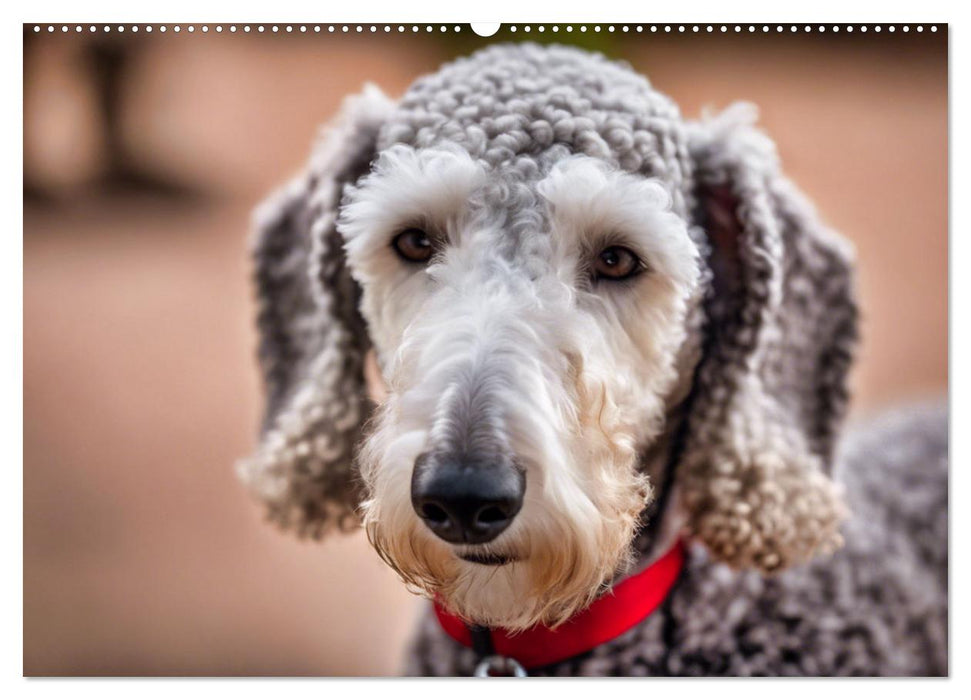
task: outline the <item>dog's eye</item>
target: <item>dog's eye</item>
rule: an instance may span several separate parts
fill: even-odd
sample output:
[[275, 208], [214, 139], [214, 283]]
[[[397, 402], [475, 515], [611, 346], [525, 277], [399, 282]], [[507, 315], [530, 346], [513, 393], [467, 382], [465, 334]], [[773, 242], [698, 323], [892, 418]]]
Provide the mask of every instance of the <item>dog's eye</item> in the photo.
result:
[[433, 247], [429, 236], [422, 230], [415, 228], [410, 228], [397, 235], [392, 242], [392, 246], [396, 253], [405, 261], [418, 263], [427, 262], [433, 254]]
[[596, 279], [621, 280], [634, 276], [642, 270], [643, 266], [639, 258], [628, 248], [620, 246], [612, 246], [603, 250], [599, 255], [594, 266], [594, 275]]

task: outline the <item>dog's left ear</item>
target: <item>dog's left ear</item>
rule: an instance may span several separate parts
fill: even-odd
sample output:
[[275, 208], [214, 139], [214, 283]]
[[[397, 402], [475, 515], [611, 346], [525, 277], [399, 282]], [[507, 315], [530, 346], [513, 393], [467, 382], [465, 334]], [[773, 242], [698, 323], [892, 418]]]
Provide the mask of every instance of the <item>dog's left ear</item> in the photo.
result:
[[237, 472], [253, 493], [266, 503], [270, 519], [316, 539], [332, 526], [347, 530], [357, 525], [356, 509], [360, 501], [359, 483], [352, 468], [356, 443], [371, 409], [364, 376], [364, 358], [370, 346], [366, 325], [358, 310], [360, 291], [346, 267], [342, 238], [334, 227], [344, 186], [366, 172], [374, 156], [377, 134], [395, 104], [376, 88], [368, 85], [362, 93], [346, 98], [336, 122], [330, 125], [304, 173], [261, 205], [257, 212], [253, 254], [258, 307], [259, 355], [267, 395], [261, 442], [255, 454], [239, 463]]
[[847, 242], [823, 228], [810, 206], [781, 172], [773, 143], [754, 127], [754, 108], [738, 104], [712, 119], [689, 125], [689, 151], [695, 168], [696, 223], [704, 229], [710, 246], [711, 293], [707, 301], [706, 349], [697, 373], [682, 461], [678, 467], [679, 492], [691, 532], [718, 559], [736, 567], [754, 567], [770, 573], [840, 546], [839, 524], [848, 515], [837, 486], [829, 479], [834, 442], [847, 405], [847, 375], [856, 338], [856, 313], [851, 280], [852, 252]]

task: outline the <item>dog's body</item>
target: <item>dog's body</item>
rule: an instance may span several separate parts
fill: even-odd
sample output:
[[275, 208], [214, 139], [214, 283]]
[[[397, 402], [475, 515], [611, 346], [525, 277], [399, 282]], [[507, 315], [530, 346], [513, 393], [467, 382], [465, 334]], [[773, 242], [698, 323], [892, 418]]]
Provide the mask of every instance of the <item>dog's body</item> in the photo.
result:
[[[942, 614], [946, 609], [946, 537], [924, 560], [902, 545], [932, 523], [940, 534], [940, 513], [897, 521], [888, 500], [849, 500], [859, 519], [845, 524], [846, 500], [828, 474], [846, 403], [846, 376], [856, 335], [850, 253], [782, 176], [771, 144], [738, 108], [707, 122], [684, 122], [674, 105], [628, 68], [573, 49], [495, 46], [416, 82], [396, 104], [373, 89], [351, 101], [304, 174], [262, 211], [256, 248], [262, 359], [269, 397], [263, 444], [240, 471], [279, 523], [313, 536], [363, 520], [372, 544], [409, 586], [471, 623], [515, 631], [567, 622], [626, 575], [651, 563], [682, 536], [695, 542], [683, 575], [663, 607], [634, 629], [581, 658], [545, 670], [590, 673], [938, 673], [946, 670]], [[415, 672], [470, 673], [474, 659], [427, 624], [416, 643]], [[372, 348], [389, 391], [376, 412], [366, 397], [364, 357]], [[885, 495], [897, 482], [870, 474], [881, 465], [850, 457], [847, 485], [874, 479]], [[920, 490], [939, 503], [940, 470], [936, 466]], [[718, 562], [768, 575], [794, 566], [777, 578], [731, 573]], [[839, 547], [845, 535], [849, 543], [835, 558], [806, 562]], [[875, 521], [896, 534], [883, 539], [874, 534]]]

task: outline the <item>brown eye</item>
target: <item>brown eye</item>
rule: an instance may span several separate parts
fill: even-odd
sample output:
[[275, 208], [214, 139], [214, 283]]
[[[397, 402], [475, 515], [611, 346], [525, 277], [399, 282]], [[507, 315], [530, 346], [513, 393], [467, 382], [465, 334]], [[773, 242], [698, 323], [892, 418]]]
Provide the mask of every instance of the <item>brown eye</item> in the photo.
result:
[[630, 249], [620, 246], [612, 246], [603, 250], [599, 255], [594, 266], [595, 279], [622, 280], [633, 276], [640, 272], [643, 266], [638, 257]]
[[409, 262], [421, 263], [426, 262], [431, 258], [433, 251], [431, 240], [425, 232], [419, 229], [411, 228], [400, 233], [392, 240], [392, 247], [401, 258]]

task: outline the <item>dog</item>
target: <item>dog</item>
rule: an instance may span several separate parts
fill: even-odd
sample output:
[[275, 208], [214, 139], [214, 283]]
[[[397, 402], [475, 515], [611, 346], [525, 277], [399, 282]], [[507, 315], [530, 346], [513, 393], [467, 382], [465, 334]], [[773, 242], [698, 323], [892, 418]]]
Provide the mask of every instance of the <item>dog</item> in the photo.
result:
[[[375, 550], [412, 591], [434, 600], [410, 649], [408, 673], [447, 675], [510, 672], [557, 675], [946, 674], [946, 617], [946, 415], [927, 410], [881, 434], [881, 446], [908, 434], [920, 456], [872, 479], [881, 466], [854, 452], [843, 461], [864, 474], [833, 479], [834, 452], [848, 402], [847, 379], [858, 334], [851, 246], [824, 226], [806, 200], [783, 174], [771, 140], [754, 126], [754, 108], [741, 104], [699, 121], [684, 120], [675, 104], [626, 65], [572, 47], [494, 45], [419, 79], [396, 101], [372, 85], [348, 99], [302, 174], [257, 210], [255, 250], [260, 360], [268, 396], [260, 446], [238, 471], [278, 524], [310, 538], [363, 526]], [[371, 353], [388, 391], [379, 406], [368, 398], [365, 362]], [[916, 488], [934, 509], [903, 509], [893, 498]]]

